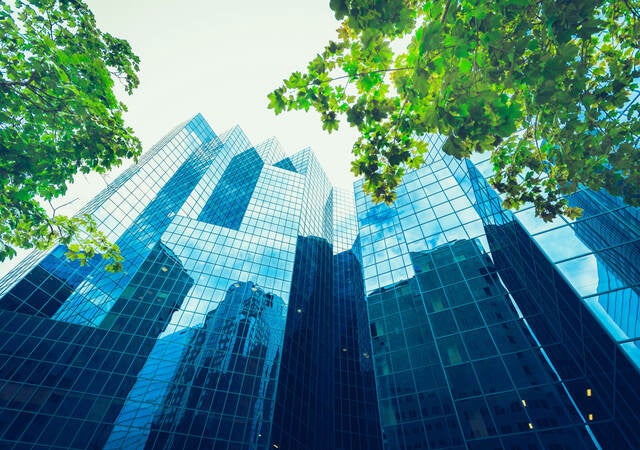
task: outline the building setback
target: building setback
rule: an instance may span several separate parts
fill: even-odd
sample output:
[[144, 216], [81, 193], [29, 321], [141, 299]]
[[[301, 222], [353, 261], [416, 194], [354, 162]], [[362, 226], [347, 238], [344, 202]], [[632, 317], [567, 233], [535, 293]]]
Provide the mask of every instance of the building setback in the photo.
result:
[[287, 157], [274, 139], [254, 147], [238, 127], [218, 136], [199, 115], [172, 131], [85, 207], [126, 258], [122, 273], [105, 272], [105, 262], [96, 256], [84, 266], [65, 260], [63, 246], [32, 254], [0, 282], [0, 448], [261, 449], [535, 449], [640, 448], [640, 296], [640, 211], [604, 193], [583, 189], [568, 199], [585, 210], [581, 220], [541, 222], [526, 208], [514, 214], [504, 210], [486, 180], [491, 167], [485, 159], [457, 161], [441, 152], [442, 138], [427, 135], [431, 148], [426, 165], [406, 174], [393, 206], [372, 204], [356, 182], [355, 195], [333, 187], [309, 148]]

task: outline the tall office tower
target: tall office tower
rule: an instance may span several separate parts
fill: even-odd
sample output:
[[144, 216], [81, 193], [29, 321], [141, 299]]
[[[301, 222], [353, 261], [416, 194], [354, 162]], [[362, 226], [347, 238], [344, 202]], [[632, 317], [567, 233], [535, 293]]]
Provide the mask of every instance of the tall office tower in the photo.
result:
[[119, 246], [125, 259], [122, 273], [107, 273], [99, 256], [82, 265], [65, 259], [62, 245], [47, 253], [35, 253], [0, 283], [0, 448], [204, 448], [227, 449], [268, 448], [377, 448], [381, 443], [360, 266], [354, 249], [357, 233], [352, 199], [334, 190], [309, 148], [286, 158], [274, 139], [253, 147], [238, 127], [218, 136], [199, 115], [170, 133], [84, 208]]
[[238, 127], [217, 136], [199, 115], [170, 133], [84, 208], [121, 248], [125, 261], [122, 273], [107, 273], [99, 256], [82, 265], [65, 260], [63, 246], [32, 255], [0, 282], [0, 448], [40, 448], [171, 449], [186, 448], [245, 449], [613, 449], [640, 448], [639, 371], [640, 213], [604, 193], [581, 190], [569, 199], [586, 210], [581, 220], [541, 222], [526, 208], [516, 213], [506, 212], [485, 179], [491, 169], [487, 160], [458, 161], [441, 153], [442, 139], [429, 135], [431, 151], [424, 167], [406, 175], [394, 206], [374, 205], [356, 185], [356, 195], [333, 188], [309, 148], [286, 158], [273, 139], [253, 147]]
[[203, 327], [195, 331], [187, 352], [179, 364], [180, 369], [172, 379], [171, 388], [163, 402], [165, 410], [154, 418], [151, 437], [146, 444], [147, 448], [162, 448], [213, 447], [221, 438], [225, 441], [247, 441], [248, 437], [266, 433], [263, 421], [265, 399], [273, 397], [273, 383], [267, 383], [272, 378], [279, 347], [282, 340], [282, 319], [285, 306], [281, 298], [265, 292], [250, 282], [243, 283], [239, 282], [230, 287], [224, 300], [208, 314]]
[[431, 151], [424, 167], [405, 176], [394, 206], [375, 205], [356, 187], [359, 229], [382, 429], [386, 448], [490, 448], [502, 449], [541, 448], [640, 448], [639, 369], [639, 316], [640, 215], [637, 208], [629, 207], [605, 193], [582, 189], [568, 200], [584, 209], [583, 217], [575, 222], [560, 218], [548, 224], [534, 217], [530, 207], [513, 214], [502, 209], [500, 199], [485, 181], [493, 169], [489, 160], [460, 161], [441, 153], [442, 138], [428, 135]]

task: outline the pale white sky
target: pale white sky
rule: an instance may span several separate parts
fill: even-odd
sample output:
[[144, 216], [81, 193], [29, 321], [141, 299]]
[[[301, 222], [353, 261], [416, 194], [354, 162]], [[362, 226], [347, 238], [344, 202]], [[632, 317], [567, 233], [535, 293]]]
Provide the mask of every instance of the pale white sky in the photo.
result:
[[202, 113], [216, 132], [221, 133], [235, 124], [240, 125], [254, 144], [275, 135], [288, 155], [309, 145], [315, 151], [333, 183], [343, 187], [351, 186], [353, 178], [349, 171], [351, 145], [357, 134], [346, 125], [339, 132], [329, 135], [322, 130], [318, 115], [314, 112], [291, 112], [275, 116], [272, 110], [268, 110], [266, 95], [281, 84], [282, 80], [295, 70], [302, 70], [330, 38], [335, 38], [336, 21], [327, 0], [221, 1], [189, 0], [87, 0], [101, 29], [128, 40], [141, 59], [140, 74], [141, 84], [132, 96], [122, 97], [129, 108], [127, 119], [147, 149], [173, 127], [198, 112]]
[[[220, 1], [215, 0], [85, 0], [95, 15], [98, 25], [102, 30], [129, 41], [134, 51], [141, 59], [139, 76], [141, 83], [131, 96], [123, 94], [122, 99], [129, 108], [126, 118], [127, 124], [134, 129], [146, 150], [176, 125], [201, 112], [215, 131], [220, 134], [234, 125], [240, 125], [254, 145], [275, 135], [288, 155], [308, 146], [313, 149], [332, 182], [339, 187], [350, 187], [354, 178], [349, 171], [351, 146], [356, 137], [355, 130], [345, 125], [330, 135], [322, 130], [319, 116], [314, 112], [289, 112], [277, 116], [267, 108], [267, 94], [279, 86], [292, 71], [302, 70], [335, 34], [338, 23], [329, 7], [329, 0]], [[98, 176], [82, 177], [70, 188], [67, 197], [54, 202], [55, 207], [77, 199], [59, 210], [60, 214], [72, 215], [125, 168], [121, 167], [102, 179]], [[0, 264], [0, 276], [4, 275], [29, 252], [20, 251], [18, 257]]]

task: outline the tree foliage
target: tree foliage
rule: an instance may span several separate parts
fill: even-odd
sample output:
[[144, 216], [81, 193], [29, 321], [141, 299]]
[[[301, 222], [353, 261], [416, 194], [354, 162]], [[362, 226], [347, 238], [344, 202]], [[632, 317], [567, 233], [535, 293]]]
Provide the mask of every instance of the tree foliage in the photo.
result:
[[137, 73], [139, 60], [128, 43], [98, 29], [93, 14], [81, 0], [17, 0], [0, 3], [0, 261], [15, 254], [15, 247], [44, 249], [58, 241], [69, 246], [68, 256], [82, 263], [97, 253], [110, 260], [107, 270], [120, 270], [121, 257], [117, 246], [109, 242], [89, 217], [49, 216], [36, 198], [47, 200], [63, 195], [76, 173], [103, 172], [127, 158], [135, 157], [141, 152], [141, 145], [131, 129], [125, 126], [122, 115], [126, 108], [114, 95], [114, 79], [120, 80], [128, 94], [138, 85]]
[[341, 117], [361, 133], [353, 148], [352, 172], [365, 178], [364, 188], [378, 201], [393, 202], [397, 185], [407, 167], [420, 167], [427, 147], [419, 138], [426, 133], [439, 133], [447, 137], [443, 150], [454, 157], [466, 157], [475, 152], [490, 152], [495, 173], [489, 182], [504, 195], [504, 206], [517, 209], [526, 202], [533, 202], [537, 215], [548, 221], [560, 213], [575, 218], [582, 211], [569, 207], [564, 196], [575, 191], [580, 183], [594, 189], [604, 188], [632, 205], [640, 205], [640, 103], [637, 99], [640, 70], [640, 3], [636, 0], [580, 0], [562, 1], [498, 0], [490, 1], [468, 0], [427, 1], [413, 0], [331, 0], [331, 7], [340, 23], [336, 40], [331, 42], [309, 63], [305, 72], [295, 72], [268, 96], [276, 115], [285, 110], [315, 109], [320, 112], [323, 128], [330, 132], [338, 128]]

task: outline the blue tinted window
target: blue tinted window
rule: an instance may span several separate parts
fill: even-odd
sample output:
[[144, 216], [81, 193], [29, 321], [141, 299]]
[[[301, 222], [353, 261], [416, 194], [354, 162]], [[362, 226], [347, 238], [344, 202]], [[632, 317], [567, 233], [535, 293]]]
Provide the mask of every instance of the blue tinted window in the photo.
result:
[[197, 219], [201, 221], [233, 229], [239, 228], [254, 191], [264, 163], [258, 154], [253, 148], [234, 157], [229, 164]]

